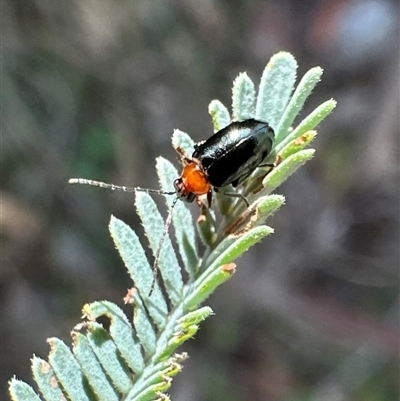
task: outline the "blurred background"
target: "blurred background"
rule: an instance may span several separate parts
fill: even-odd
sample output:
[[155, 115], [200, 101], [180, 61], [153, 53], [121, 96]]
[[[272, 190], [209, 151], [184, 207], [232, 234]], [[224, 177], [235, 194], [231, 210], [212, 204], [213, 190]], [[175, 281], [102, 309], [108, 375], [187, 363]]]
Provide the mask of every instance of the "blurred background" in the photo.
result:
[[69, 330], [79, 321], [83, 303], [106, 298], [121, 305], [123, 296], [132, 284], [108, 234], [107, 224], [112, 213], [138, 230], [146, 247], [131, 195], [66, 184], [69, 177], [85, 177], [119, 184], [156, 188], [155, 157], [161, 155], [179, 163], [169, 141], [174, 127], [190, 133], [195, 140], [204, 140], [213, 133], [207, 107], [214, 97], [229, 105], [232, 82], [239, 72], [246, 71], [257, 85], [268, 59], [281, 49], [293, 53], [299, 63], [299, 77], [316, 64], [325, 69], [324, 76], [302, 113], [303, 117], [323, 101], [333, 97], [339, 102], [335, 111], [318, 129], [316, 157], [277, 190], [288, 198], [285, 206], [269, 221], [276, 233], [239, 259], [237, 273], [207, 301], [217, 315], [206, 320], [195, 339], [181, 348], [191, 355], [170, 389], [173, 401], [314, 400], [398, 400], [399, 350], [398, 300], [399, 238], [399, 6], [396, 0], [245, 1], [229, 0], [76, 1], [4, 0], [2, 7], [2, 110], [1, 319], [1, 399], [7, 399], [6, 382], [14, 375], [32, 384], [29, 361], [33, 353], [44, 358], [48, 353], [46, 338], [56, 335], [70, 344]]

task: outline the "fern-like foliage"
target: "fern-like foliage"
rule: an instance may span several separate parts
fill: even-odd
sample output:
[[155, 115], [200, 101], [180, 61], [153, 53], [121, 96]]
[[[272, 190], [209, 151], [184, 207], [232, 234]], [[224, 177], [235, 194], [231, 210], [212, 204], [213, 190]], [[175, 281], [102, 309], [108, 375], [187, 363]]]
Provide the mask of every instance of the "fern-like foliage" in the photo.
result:
[[[233, 83], [232, 116], [222, 103], [216, 100], [210, 103], [209, 109], [215, 132], [226, 126], [232, 121], [253, 118], [268, 122], [274, 128], [276, 137], [273, 151], [266, 162], [273, 163], [276, 158], [280, 162], [274, 170], [258, 168], [240, 189], [250, 203], [248, 209], [241, 199], [216, 195], [217, 215], [214, 210], [204, 209], [197, 221], [197, 234], [190, 212], [182, 202], [177, 203], [171, 215], [179, 256], [175, 252], [170, 236], [165, 236], [159, 256], [158, 266], [164, 289], [156, 282], [152, 291], [153, 271], [137, 236], [128, 225], [112, 216], [109, 227], [113, 240], [135, 285], [124, 298], [134, 309], [132, 322], [117, 305], [107, 301], [95, 302], [84, 306], [83, 310], [86, 321], [72, 330], [72, 349], [56, 337], [49, 339], [50, 353], [47, 361], [36, 356], [32, 360], [32, 372], [41, 394], [42, 398], [27, 384], [14, 378], [10, 382], [10, 397], [16, 401], [39, 400], [80, 400], [129, 401], [168, 400], [166, 393], [174, 376], [180, 371], [185, 354], [173, 354], [177, 348], [196, 333], [200, 323], [213, 312], [208, 306], [200, 306], [216, 288], [231, 277], [235, 271], [234, 261], [249, 248], [274, 231], [263, 223], [265, 218], [275, 212], [284, 202], [284, 196], [269, 194], [302, 165], [313, 157], [314, 149], [305, 149], [317, 134], [313, 129], [335, 108], [335, 101], [327, 100], [293, 128], [293, 122], [322, 75], [322, 68], [316, 67], [307, 72], [295, 88], [297, 63], [292, 55], [282, 52], [272, 57], [263, 73], [257, 96], [254, 84], [245, 72], [240, 74]], [[136, 192], [136, 207], [154, 255], [165, 232], [164, 221], [153, 200], [147, 193]], [[179, 173], [171, 163], [160, 157], [157, 161], [157, 170], [162, 190], [173, 191], [172, 183]], [[173, 135], [173, 146], [191, 155], [194, 143], [186, 133], [176, 130]], [[105, 315], [111, 323], [107, 330], [95, 320]], [[166, 196], [167, 205], [170, 209], [174, 196]], [[186, 272], [187, 279], [183, 280], [181, 265]]]

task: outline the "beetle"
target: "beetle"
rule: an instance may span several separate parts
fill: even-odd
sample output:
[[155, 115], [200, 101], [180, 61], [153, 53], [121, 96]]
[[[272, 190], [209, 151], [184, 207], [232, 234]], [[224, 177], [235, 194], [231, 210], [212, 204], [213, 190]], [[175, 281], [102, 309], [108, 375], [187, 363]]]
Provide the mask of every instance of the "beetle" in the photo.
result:
[[[255, 169], [260, 166], [265, 158], [270, 154], [275, 138], [274, 132], [268, 123], [253, 119], [233, 122], [213, 135], [207, 140], [197, 144], [191, 158], [182, 157], [183, 167], [181, 176], [174, 181], [174, 186], [177, 197], [187, 202], [191, 202], [199, 196], [206, 194], [210, 205], [212, 190], [216, 192], [231, 184], [236, 187], [248, 178]], [[229, 193], [233, 197], [242, 195]]]

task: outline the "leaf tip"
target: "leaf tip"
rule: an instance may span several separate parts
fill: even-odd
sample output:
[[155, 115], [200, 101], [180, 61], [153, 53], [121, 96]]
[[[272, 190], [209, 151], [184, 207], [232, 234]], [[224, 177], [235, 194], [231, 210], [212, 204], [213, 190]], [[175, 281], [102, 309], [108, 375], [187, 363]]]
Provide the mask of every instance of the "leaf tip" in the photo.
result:
[[115, 225], [115, 224], [117, 220], [117, 219], [112, 213], [110, 217], [109, 226], [110, 228]]
[[268, 69], [274, 67], [276, 63], [280, 63], [283, 62], [291, 65], [297, 67], [297, 62], [293, 55], [289, 52], [285, 51], [280, 51], [272, 56], [267, 65]]

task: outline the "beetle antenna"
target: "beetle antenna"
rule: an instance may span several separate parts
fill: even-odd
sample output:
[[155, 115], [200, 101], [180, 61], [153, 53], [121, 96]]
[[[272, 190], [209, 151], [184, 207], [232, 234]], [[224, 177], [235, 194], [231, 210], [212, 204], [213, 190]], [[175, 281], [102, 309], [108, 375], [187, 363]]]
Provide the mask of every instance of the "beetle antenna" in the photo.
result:
[[173, 201], [171, 207], [164, 225], [164, 228], [162, 236], [156, 252], [155, 257], [153, 264], [153, 280], [148, 297], [150, 297], [153, 292], [155, 284], [158, 278], [158, 262], [161, 252], [162, 247], [165, 239], [168, 233], [172, 220], [172, 216], [173, 210], [179, 198], [177, 196]]
[[174, 191], [164, 191], [152, 189], [148, 189], [139, 187], [133, 187], [121, 186], [113, 184], [97, 181], [81, 178], [72, 178], [67, 181], [71, 184], [77, 184], [94, 186], [102, 188], [109, 189], [115, 191], [132, 192], [139, 191], [149, 193], [153, 193], [167, 195], [174, 195], [177, 193]]

